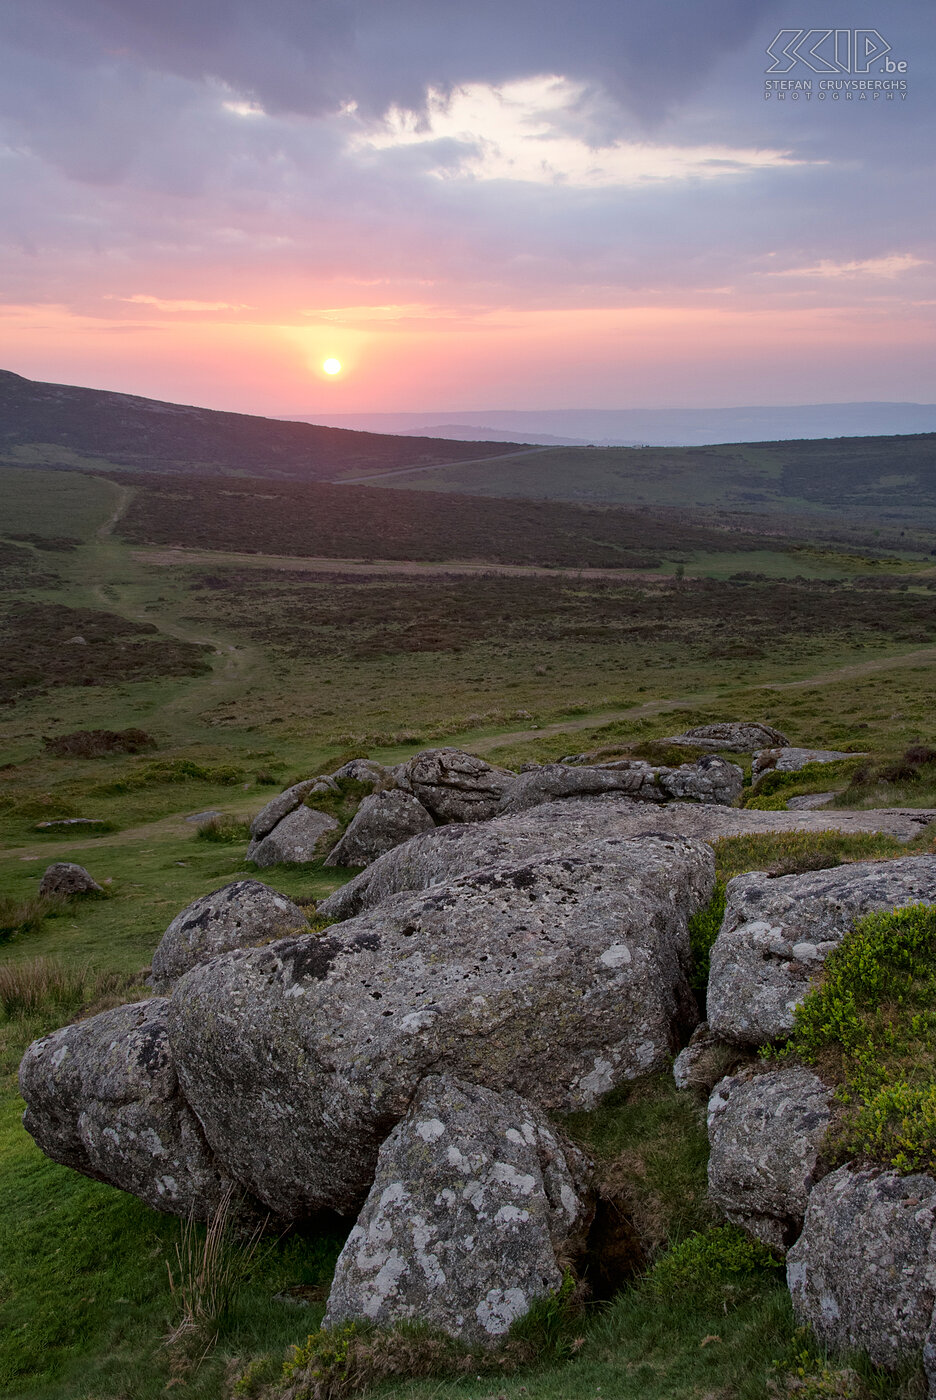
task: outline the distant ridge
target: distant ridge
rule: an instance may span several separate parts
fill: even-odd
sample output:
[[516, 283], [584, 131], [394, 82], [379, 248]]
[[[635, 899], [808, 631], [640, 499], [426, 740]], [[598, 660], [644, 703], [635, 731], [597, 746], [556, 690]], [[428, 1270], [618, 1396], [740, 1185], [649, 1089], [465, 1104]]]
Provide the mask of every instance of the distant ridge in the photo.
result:
[[335, 479], [369, 470], [380, 471], [470, 460], [504, 454], [502, 444], [468, 443], [422, 437], [402, 437], [205, 409], [108, 391], [33, 381], [0, 369], [0, 459], [10, 463], [69, 466], [109, 464], [145, 470], [268, 476], [292, 480]]
[[[936, 404], [869, 402], [793, 405], [789, 406], [749, 406], [703, 409], [639, 409], [447, 410], [433, 414], [425, 412], [319, 415], [313, 420], [333, 426], [386, 433], [426, 433], [458, 440], [474, 431], [479, 440], [502, 440], [501, 435], [526, 442], [576, 446], [695, 446], [732, 443], [916, 434], [936, 431]], [[297, 420], [314, 421], [306, 414], [295, 414]]]

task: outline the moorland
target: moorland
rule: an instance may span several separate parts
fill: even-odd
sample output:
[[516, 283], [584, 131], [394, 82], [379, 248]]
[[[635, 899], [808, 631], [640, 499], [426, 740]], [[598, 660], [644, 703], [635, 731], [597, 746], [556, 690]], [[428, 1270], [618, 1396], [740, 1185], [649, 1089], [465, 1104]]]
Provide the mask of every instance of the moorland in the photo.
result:
[[[930, 747], [936, 662], [936, 545], [924, 508], [912, 526], [869, 510], [841, 514], [795, 444], [786, 444], [795, 515], [725, 515], [726, 495], [689, 514], [681, 501], [564, 504], [423, 490], [452, 469], [361, 487], [175, 471], [159, 451], [146, 473], [110, 456], [83, 470], [53, 470], [41, 455], [0, 465], [0, 638], [4, 683], [0, 713], [0, 986], [2, 1258], [0, 1380], [6, 1394], [44, 1400], [256, 1393], [318, 1324], [326, 1285], [347, 1224], [334, 1219], [266, 1241], [203, 1357], [169, 1345], [180, 1307], [167, 1275], [182, 1245], [181, 1223], [45, 1160], [21, 1128], [14, 1071], [26, 1042], [71, 1017], [146, 993], [141, 979], [166, 924], [189, 900], [245, 874], [246, 820], [288, 782], [365, 753], [388, 762], [447, 741], [511, 767], [586, 750], [666, 757], [665, 737], [696, 723], [746, 716], [778, 726], [797, 744], [843, 749], [855, 757], [752, 788], [748, 761], [745, 803], [778, 806], [791, 795], [834, 787], [838, 806], [936, 806], [936, 755]], [[825, 1359], [794, 1328], [781, 1271], [717, 1223], [706, 1200], [703, 1113], [660, 1075], [621, 1090], [569, 1127], [612, 1170], [625, 1173], [646, 1251], [630, 1282], [567, 1320], [541, 1318], [518, 1371], [393, 1381], [388, 1393], [398, 1397], [720, 1397], [754, 1400], [801, 1371], [821, 1386]], [[720, 875], [792, 861], [893, 855], [906, 849], [884, 836], [735, 838], [718, 844]], [[78, 860], [103, 884], [105, 895], [64, 906], [36, 899], [40, 872], [53, 860]], [[308, 907], [351, 874], [317, 865], [273, 868], [262, 877]], [[914, 1378], [896, 1381], [859, 1362], [856, 1395], [913, 1395]], [[62, 736], [133, 728], [152, 740], [128, 752]], [[917, 451], [920, 482], [933, 440], [891, 440], [891, 456]], [[811, 514], [801, 508], [809, 490], [828, 495]]]

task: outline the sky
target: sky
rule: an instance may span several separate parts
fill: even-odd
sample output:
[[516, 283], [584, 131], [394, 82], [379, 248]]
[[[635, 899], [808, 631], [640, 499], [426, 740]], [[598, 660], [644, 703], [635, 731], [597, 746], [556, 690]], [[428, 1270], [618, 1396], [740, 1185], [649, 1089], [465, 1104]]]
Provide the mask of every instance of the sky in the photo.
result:
[[[297, 414], [547, 407], [655, 408], [889, 400], [936, 402], [936, 8], [916, 0], [472, 0], [0, 0], [0, 367], [28, 376], [252, 413]], [[901, 82], [890, 97], [843, 84]]]

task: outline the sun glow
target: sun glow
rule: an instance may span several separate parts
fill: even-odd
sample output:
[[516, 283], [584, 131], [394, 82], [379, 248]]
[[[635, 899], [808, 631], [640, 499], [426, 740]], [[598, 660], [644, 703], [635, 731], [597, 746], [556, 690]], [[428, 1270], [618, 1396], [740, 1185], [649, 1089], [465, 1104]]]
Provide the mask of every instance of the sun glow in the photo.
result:
[[341, 371], [342, 367], [341, 362], [336, 358], [328, 358], [323, 363], [322, 367], [325, 373], [329, 375], [336, 375]]

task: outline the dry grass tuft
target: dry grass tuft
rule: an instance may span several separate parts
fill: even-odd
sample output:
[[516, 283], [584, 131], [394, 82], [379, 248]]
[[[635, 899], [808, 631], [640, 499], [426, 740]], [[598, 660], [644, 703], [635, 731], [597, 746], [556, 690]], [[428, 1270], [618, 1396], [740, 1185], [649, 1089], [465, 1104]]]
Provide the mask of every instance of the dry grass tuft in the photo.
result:
[[222, 1320], [230, 1311], [240, 1290], [253, 1270], [266, 1222], [258, 1223], [248, 1235], [239, 1237], [235, 1229], [238, 1200], [233, 1184], [227, 1187], [205, 1229], [190, 1216], [183, 1224], [180, 1238], [175, 1245], [176, 1265], [167, 1262], [170, 1290], [180, 1314], [180, 1320], [167, 1339], [167, 1344], [197, 1366], [215, 1344]]

